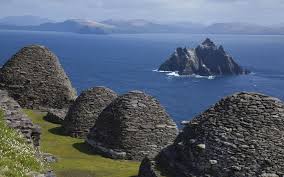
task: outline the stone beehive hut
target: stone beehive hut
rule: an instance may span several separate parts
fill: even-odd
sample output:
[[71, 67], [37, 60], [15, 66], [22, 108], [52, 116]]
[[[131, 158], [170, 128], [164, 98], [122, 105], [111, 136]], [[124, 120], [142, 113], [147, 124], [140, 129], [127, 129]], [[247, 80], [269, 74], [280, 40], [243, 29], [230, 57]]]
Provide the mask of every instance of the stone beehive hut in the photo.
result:
[[32, 122], [25, 114], [22, 110], [20, 106], [13, 98], [9, 97], [7, 91], [4, 91], [0, 90], [0, 108], [3, 114], [4, 119], [9, 127], [10, 127], [18, 131], [23, 134], [23, 135], [26, 139], [28, 143], [32, 144], [36, 147], [40, 146], [39, 145], [41, 131], [39, 126], [33, 124]]
[[180, 177], [193, 177], [191, 176], [202, 177], [206, 176], [215, 177], [243, 177], [247, 176], [272, 177], [282, 177], [284, 173], [284, 105], [280, 100], [260, 94], [252, 93], [240, 93], [223, 99], [214, 106], [188, 123], [181, 134], [179, 135], [174, 144], [163, 150], [160, 153], [153, 161], [147, 157], [142, 163], [140, 169], [139, 177], [159, 177], [162, 171], [163, 176]]
[[63, 126], [67, 134], [73, 137], [78, 137], [82, 138], [86, 137], [89, 132], [90, 128], [92, 128], [97, 120], [99, 115], [112, 101], [116, 99], [118, 95], [113, 91], [107, 88], [103, 87], [97, 87], [86, 90], [80, 94], [80, 95], [69, 109], [68, 113], [67, 114], [63, 123]]
[[0, 72], [0, 85], [2, 89], [8, 90], [10, 96], [12, 96], [22, 107], [29, 108], [37, 109], [48, 108], [53, 108], [60, 109], [68, 106], [72, 100], [74, 100], [76, 96], [76, 91], [72, 87], [71, 83], [60, 64], [58, 59], [51, 51], [46, 48], [42, 46], [36, 45], [25, 47], [12, 57], [3, 67]]
[[139, 91], [133, 91], [119, 97], [108, 106], [100, 115], [95, 125], [92, 129], [86, 141], [94, 147], [95, 151], [107, 157], [117, 159], [140, 160], [144, 158], [147, 154], [151, 156], [157, 153], [161, 149], [171, 143], [175, 138], [177, 134], [177, 129], [176, 125], [156, 99]]

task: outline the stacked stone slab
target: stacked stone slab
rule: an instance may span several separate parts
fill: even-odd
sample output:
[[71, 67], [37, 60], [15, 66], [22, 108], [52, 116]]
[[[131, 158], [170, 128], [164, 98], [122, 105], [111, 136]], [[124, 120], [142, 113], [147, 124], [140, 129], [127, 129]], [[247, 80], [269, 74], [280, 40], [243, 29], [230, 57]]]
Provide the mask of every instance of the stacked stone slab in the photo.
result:
[[96, 87], [87, 90], [81, 93], [79, 97], [76, 100], [71, 106], [64, 120], [63, 125], [64, 128], [66, 133], [67, 134], [73, 137], [84, 138], [86, 137], [89, 132], [90, 129], [94, 126], [97, 119], [98, 119], [99, 115], [112, 101], [116, 99], [118, 95], [113, 91], [112, 90], [105, 87]]
[[22, 107], [35, 109], [52, 108], [61, 109], [69, 106], [70, 102], [76, 98], [76, 91], [72, 88], [71, 83], [60, 64], [58, 58], [50, 50], [45, 47], [37, 45], [32, 45], [23, 48], [10, 59], [3, 67], [0, 72], [0, 87], [4, 90], [8, 90], [10, 96], [14, 98]]
[[156, 177], [160, 176], [183, 177], [202, 177], [206, 176], [211, 177], [242, 177], [246, 176], [273, 177], [282, 177], [284, 173], [284, 104], [278, 99], [255, 93], [239, 93], [223, 99], [214, 106], [188, 123], [172, 145], [164, 149], [153, 159], [149, 158], [145, 158], [142, 163], [140, 168], [139, 177]]
[[33, 124], [32, 122], [25, 114], [22, 110], [20, 106], [13, 98], [9, 97], [7, 91], [4, 91], [0, 90], [0, 109], [3, 113], [4, 120], [6, 121], [8, 126], [17, 130], [26, 138], [28, 143], [32, 144], [36, 147], [38, 147], [40, 142], [40, 136], [41, 132], [39, 126]]
[[95, 125], [92, 129], [86, 140], [94, 149], [98, 153], [110, 158], [119, 159], [138, 160], [142, 160], [146, 155], [153, 156], [159, 152], [163, 148], [172, 143], [177, 134], [177, 126], [156, 99], [139, 91], [132, 91], [119, 97], [110, 104], [100, 115]]

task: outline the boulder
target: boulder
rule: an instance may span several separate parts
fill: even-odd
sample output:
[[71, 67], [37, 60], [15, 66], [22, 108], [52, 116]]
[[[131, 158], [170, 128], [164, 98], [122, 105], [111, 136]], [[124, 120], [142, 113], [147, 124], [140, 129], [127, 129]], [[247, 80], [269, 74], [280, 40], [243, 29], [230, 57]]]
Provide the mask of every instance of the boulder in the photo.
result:
[[76, 100], [70, 107], [65, 119], [64, 118], [63, 127], [66, 133], [67, 134], [73, 137], [81, 138], [85, 138], [89, 132], [89, 130], [95, 125], [97, 118], [98, 120], [99, 115], [113, 100], [117, 98], [118, 95], [113, 91], [105, 87], [95, 87], [82, 92], [78, 98]]
[[68, 111], [68, 109], [67, 108], [61, 109], [54, 109], [50, 108], [52, 109], [48, 109], [47, 115], [43, 118], [47, 121], [55, 124], [62, 124], [65, 118]]
[[8, 126], [20, 132], [26, 139], [28, 143], [32, 144], [37, 148], [39, 147], [40, 143], [40, 136], [41, 134], [40, 127], [32, 123], [32, 122], [23, 111], [20, 106], [13, 98], [9, 97], [7, 91], [0, 90], [0, 109], [3, 113], [4, 120], [5, 120]]
[[41, 153], [40, 155], [43, 160], [47, 163], [50, 164], [50, 163], [54, 163], [58, 162], [58, 158], [53, 155], [49, 153]]
[[140, 168], [139, 177], [158, 177], [162, 176], [173, 177], [202, 177], [207, 176], [213, 177], [228, 176], [233, 177], [256, 176], [284, 176], [284, 170], [284, 103], [278, 99], [256, 93], [249, 93], [243, 92], [224, 98], [212, 107], [192, 120], [186, 125], [173, 144], [163, 149], [156, 157], [144, 159]]
[[56, 173], [55, 175], [54, 171], [51, 170], [43, 174], [36, 172], [30, 172], [25, 175], [25, 176], [34, 177], [56, 177]]
[[14, 98], [23, 108], [40, 109], [51, 108], [60, 109], [65, 108], [69, 106], [70, 102], [76, 98], [76, 92], [67, 76], [59, 62], [58, 58], [50, 50], [43, 46], [36, 45], [32, 45], [23, 48], [17, 53], [9, 60], [5, 64], [0, 71], [0, 88], [8, 91], [10, 96]]
[[96, 152], [101, 154], [104, 156], [115, 159], [142, 160], [146, 155], [153, 156], [163, 148], [172, 143], [177, 134], [177, 126], [156, 99], [140, 91], [132, 91], [119, 97], [110, 104], [100, 115], [95, 125], [91, 130], [87, 138], [86, 142], [92, 146]]
[[177, 71], [181, 75], [192, 75], [194, 74], [203, 76], [222, 75], [233, 75], [248, 74], [249, 72], [248, 70], [244, 69], [236, 63], [232, 57], [223, 50], [225, 49], [221, 46], [216, 46], [208, 37], [205, 41], [196, 48], [191, 49], [183, 48], [177, 48], [175, 52], [171, 56], [170, 58], [159, 67], [159, 71]]

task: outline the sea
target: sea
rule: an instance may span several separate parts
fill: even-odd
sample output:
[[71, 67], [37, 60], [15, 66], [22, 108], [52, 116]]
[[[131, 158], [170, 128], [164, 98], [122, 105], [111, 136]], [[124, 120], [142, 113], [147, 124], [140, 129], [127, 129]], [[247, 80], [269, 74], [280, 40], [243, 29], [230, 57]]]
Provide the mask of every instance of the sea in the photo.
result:
[[[140, 90], [157, 98], [169, 114], [178, 124], [184, 120], [190, 120], [212, 106], [223, 97], [239, 92], [245, 91], [250, 92], [258, 92], [279, 98], [284, 100], [284, 36], [271, 35], [218, 35], [204, 34], [200, 35], [184, 34], [126, 34], [104, 35], [88, 35], [68, 33], [44, 32], [10, 31], [0, 31], [0, 65], [2, 65], [14, 54], [20, 49], [26, 45], [35, 44], [45, 45], [55, 53], [59, 58], [61, 63], [71, 80], [73, 85], [79, 93], [83, 90], [96, 86], [105, 86], [110, 88], [120, 94], [133, 90]], [[186, 47], [190, 48], [195, 47], [207, 37], [211, 39], [218, 44], [223, 45], [225, 49], [238, 63], [253, 72], [251, 74], [238, 76], [218, 76], [202, 77], [197, 75], [191, 76], [180, 76], [176, 73], [157, 72], [157, 68], [172, 54], [177, 47]]]

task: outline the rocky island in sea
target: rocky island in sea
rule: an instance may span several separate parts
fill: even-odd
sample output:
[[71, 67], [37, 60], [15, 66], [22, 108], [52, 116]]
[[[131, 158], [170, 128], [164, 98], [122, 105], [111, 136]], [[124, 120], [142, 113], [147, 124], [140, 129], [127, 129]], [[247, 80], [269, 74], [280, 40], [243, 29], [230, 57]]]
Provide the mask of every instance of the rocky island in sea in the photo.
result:
[[222, 75], [235, 75], [248, 74], [250, 71], [247, 70], [238, 65], [230, 55], [225, 52], [223, 46], [218, 46], [208, 38], [196, 48], [188, 49], [190, 48], [177, 48], [175, 52], [171, 56], [171, 57], [160, 66], [158, 70], [161, 71], [173, 71], [173, 72], [177, 71], [179, 75], [192, 75], [194, 74], [203, 76]]

